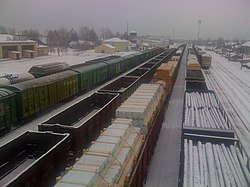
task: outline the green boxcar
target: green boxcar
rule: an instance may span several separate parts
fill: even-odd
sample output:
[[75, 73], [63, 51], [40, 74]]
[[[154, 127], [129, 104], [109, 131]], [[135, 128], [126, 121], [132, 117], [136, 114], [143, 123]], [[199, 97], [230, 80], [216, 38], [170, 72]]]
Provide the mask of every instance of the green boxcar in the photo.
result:
[[9, 90], [2, 88], [0, 88], [0, 130], [6, 129], [10, 129], [12, 124], [14, 124], [17, 122], [16, 105], [16, 94], [13, 92]]
[[124, 63], [125, 71], [126, 71], [136, 66], [136, 55], [138, 54], [130, 54], [132, 55], [128, 55], [121, 57], [124, 59]]
[[76, 72], [68, 70], [70, 71], [66, 71], [33, 80], [23, 82], [7, 86], [7, 89], [14, 91], [17, 95], [17, 99], [18, 113], [17, 115], [20, 120], [30, 116], [47, 108], [51, 106], [60, 101], [70, 97], [78, 93], [79, 92], [78, 85], [78, 75]]
[[106, 61], [105, 62], [108, 66], [108, 72], [109, 78], [113, 78], [115, 76], [121, 73], [122, 71], [122, 62], [124, 59], [120, 57], [118, 58], [117, 58]]
[[98, 84], [108, 79], [108, 65], [102, 62], [96, 64], [74, 68], [71, 70], [77, 72], [79, 77], [79, 86], [80, 92], [81, 92], [85, 91]]

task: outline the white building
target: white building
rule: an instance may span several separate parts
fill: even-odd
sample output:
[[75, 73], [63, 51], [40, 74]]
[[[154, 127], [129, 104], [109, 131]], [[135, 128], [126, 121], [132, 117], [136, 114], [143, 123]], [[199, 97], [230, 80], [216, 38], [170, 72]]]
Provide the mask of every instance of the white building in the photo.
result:
[[118, 38], [112, 38], [105, 40], [101, 43], [104, 44], [108, 44], [115, 47], [116, 48], [116, 52], [123, 52], [128, 51], [129, 45], [129, 41], [120, 39]]

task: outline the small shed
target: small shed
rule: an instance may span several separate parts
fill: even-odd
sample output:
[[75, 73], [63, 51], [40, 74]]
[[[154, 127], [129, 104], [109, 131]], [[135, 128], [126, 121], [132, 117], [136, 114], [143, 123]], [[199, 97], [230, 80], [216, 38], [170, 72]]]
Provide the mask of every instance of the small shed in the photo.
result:
[[113, 46], [109, 44], [102, 44], [96, 47], [95, 48], [95, 53], [115, 53], [116, 52], [116, 48]]
[[22, 58], [22, 56], [21, 52], [17, 51], [9, 51], [9, 58], [16, 60], [18, 60]]
[[35, 54], [36, 53], [32, 50], [23, 50], [23, 58], [34, 58]]
[[36, 46], [37, 50], [37, 56], [41, 56], [48, 55], [48, 46], [42, 45], [38, 45]]

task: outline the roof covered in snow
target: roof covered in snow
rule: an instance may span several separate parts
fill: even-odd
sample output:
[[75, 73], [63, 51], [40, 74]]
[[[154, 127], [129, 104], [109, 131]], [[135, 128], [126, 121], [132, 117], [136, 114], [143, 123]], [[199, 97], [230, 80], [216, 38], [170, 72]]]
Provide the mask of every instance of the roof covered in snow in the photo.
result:
[[103, 45], [109, 48], [110, 48], [114, 49], [115, 47], [109, 44], [101, 44]]
[[248, 41], [243, 44], [241, 45], [245, 47], [250, 47], [250, 41]]
[[126, 42], [126, 43], [130, 41], [119, 39], [121, 38], [111, 38], [103, 41], [104, 42]]
[[140, 45], [148, 47], [151, 46], [147, 43], [143, 43]]
[[5, 34], [0, 34], [0, 42], [4, 41], [8, 41], [13, 40], [14, 36], [13, 35]]

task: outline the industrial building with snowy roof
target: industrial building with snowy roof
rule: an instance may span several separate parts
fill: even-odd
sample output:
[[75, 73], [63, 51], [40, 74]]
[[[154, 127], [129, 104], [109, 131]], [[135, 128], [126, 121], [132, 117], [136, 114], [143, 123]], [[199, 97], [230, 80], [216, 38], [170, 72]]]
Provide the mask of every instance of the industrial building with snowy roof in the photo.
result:
[[115, 47], [116, 48], [116, 52], [123, 52], [128, 51], [129, 47], [129, 42], [128, 40], [124, 40], [117, 38], [111, 38], [106, 40], [105, 40], [101, 43], [104, 44], [108, 44]]
[[15, 38], [11, 35], [0, 35], [0, 59], [12, 59], [31, 58], [35, 58], [33, 57], [39, 56], [48, 55], [48, 47], [44, 45], [38, 45], [36, 41], [30, 40], [12, 40]]
[[111, 54], [116, 52], [116, 47], [113, 46], [109, 44], [102, 44], [100, 45], [95, 47], [95, 53], [110, 53]]

